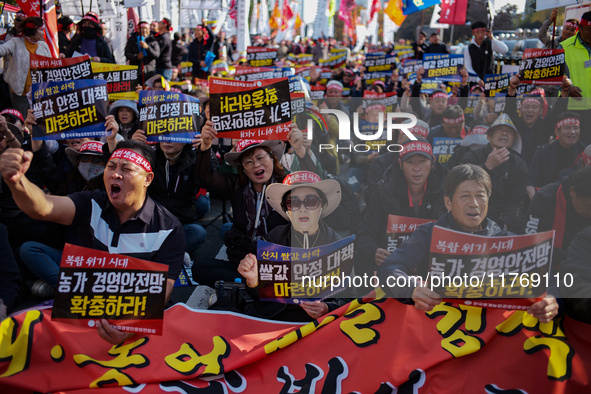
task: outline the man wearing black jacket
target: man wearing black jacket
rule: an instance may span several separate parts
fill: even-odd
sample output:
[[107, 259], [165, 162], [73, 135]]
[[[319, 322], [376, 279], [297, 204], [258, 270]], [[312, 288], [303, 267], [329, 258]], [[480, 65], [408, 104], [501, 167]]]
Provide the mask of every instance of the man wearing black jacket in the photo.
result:
[[93, 12], [87, 12], [79, 24], [81, 27], [82, 34], [75, 35], [72, 39], [65, 54], [65, 58], [71, 58], [75, 51], [84, 54], [89, 54], [93, 62], [110, 63], [116, 63], [108, 43], [105, 40], [103, 36], [102, 30], [99, 25], [100, 21], [97, 14]]
[[142, 84], [156, 73], [156, 60], [160, 55], [160, 48], [158, 42], [150, 33], [149, 23], [143, 21], [138, 24], [138, 31], [133, 33], [128, 40], [125, 49], [125, 55], [130, 65], [139, 65], [139, 80]]
[[[393, 297], [402, 303], [414, 305], [416, 309], [423, 311], [430, 311], [442, 301], [440, 295], [421, 284], [415, 286], [409, 275], [418, 275], [425, 279], [429, 271], [429, 254], [434, 225], [461, 232], [490, 237], [507, 236], [507, 232], [503, 230], [493, 221], [487, 218], [488, 201], [492, 191], [492, 185], [489, 175], [481, 168], [471, 164], [464, 164], [454, 168], [446, 177], [443, 186], [445, 205], [448, 211], [436, 223], [428, 223], [417, 228], [408, 239], [391, 254], [379, 268], [378, 276], [382, 284], [397, 282], [399, 277], [403, 277], [409, 285], [404, 287], [391, 287], [386, 285], [382, 288], [388, 296]], [[553, 295], [549, 295], [545, 298], [533, 304], [528, 311], [542, 323], [547, 323], [558, 315], [558, 303]]]
[[562, 182], [553, 183], [545, 186], [534, 195], [526, 215], [526, 223], [522, 233], [531, 234], [547, 231], [555, 230], [553, 264], [552, 266], [555, 270], [566, 257], [566, 251], [574, 237], [578, 232], [591, 225], [591, 167], [587, 167], [575, 172]]
[[73, 25], [73, 21], [68, 17], [62, 17], [58, 19], [58, 42], [60, 55], [65, 56], [67, 50], [70, 43], [70, 39], [69, 35], [72, 30]]
[[557, 139], [551, 143], [543, 145], [538, 147], [529, 166], [529, 174], [527, 180], [527, 192], [530, 198], [535, 194], [536, 190], [548, 184], [560, 181], [559, 176], [560, 172], [574, 163], [577, 158], [585, 149], [587, 145], [579, 141], [581, 117], [576, 113], [567, 111], [561, 114], [557, 119], [555, 130]]
[[172, 48], [172, 41], [170, 37], [170, 31], [172, 31], [172, 25], [170, 19], [164, 17], [158, 24], [159, 32], [154, 36], [160, 48], [160, 55], [156, 60], [156, 74], [160, 74], [168, 81], [172, 80], [172, 72], [173, 66], [171, 62]]
[[172, 43], [171, 62], [174, 68], [178, 67], [182, 61], [182, 57], [188, 54], [188, 50], [181, 39], [181, 36], [179, 32], [175, 32], [174, 35], [174, 39]]
[[213, 33], [203, 19], [203, 24], [197, 27], [195, 31], [195, 38], [189, 46], [189, 52], [188, 61], [193, 63], [192, 74], [194, 78], [207, 79], [207, 73], [200, 68], [206, 65], [204, 61], [207, 52], [212, 50], [214, 39]]
[[525, 194], [525, 184], [528, 174], [527, 166], [518, 154], [521, 145], [520, 136], [507, 114], [501, 114], [487, 131], [487, 136], [489, 143], [486, 147], [480, 148], [467, 152], [462, 159], [463, 164], [470, 163], [482, 167], [490, 176], [492, 184], [492, 192], [489, 202], [488, 217], [493, 220], [502, 227], [505, 223], [509, 226], [516, 220], [522, 207]]
[[438, 219], [445, 211], [442, 186], [447, 170], [443, 165], [435, 161], [430, 144], [423, 138], [418, 138], [417, 141], [409, 140], [403, 144], [404, 148], [398, 161], [388, 168], [368, 204], [368, 209], [356, 238], [356, 273], [360, 276], [360, 272], [371, 273], [383, 263], [385, 259], [390, 253], [387, 249], [387, 238], [388, 216], [393, 215], [425, 219]]

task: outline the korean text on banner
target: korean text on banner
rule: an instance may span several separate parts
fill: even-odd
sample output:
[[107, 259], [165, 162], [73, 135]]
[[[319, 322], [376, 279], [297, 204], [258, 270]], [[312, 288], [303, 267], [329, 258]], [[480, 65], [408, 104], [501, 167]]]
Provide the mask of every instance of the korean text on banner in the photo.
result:
[[101, 80], [106, 80], [109, 99], [111, 102], [122, 99], [137, 101], [138, 99], [138, 95], [135, 91], [138, 84], [138, 66], [109, 64], [107, 63], [92, 63], [92, 68], [94, 79]]
[[282, 78], [251, 82], [245, 82], [209, 77], [210, 89], [210, 105], [211, 119], [220, 138], [258, 139], [270, 140], [286, 139], [290, 130], [291, 118], [291, 112], [289, 82], [288, 78]]
[[110, 132], [106, 131], [104, 125], [108, 103], [107, 85], [105, 81], [84, 79], [71, 81], [38, 83], [32, 85], [33, 104], [32, 108], [37, 121], [33, 128], [33, 139], [43, 140], [89, 138], [108, 136]]
[[30, 65], [31, 83], [55, 82], [68, 81], [82, 79], [90, 79], [92, 75], [91, 63], [88, 55], [72, 58], [54, 59], [54, 58], [42, 56], [34, 54], [30, 54]]

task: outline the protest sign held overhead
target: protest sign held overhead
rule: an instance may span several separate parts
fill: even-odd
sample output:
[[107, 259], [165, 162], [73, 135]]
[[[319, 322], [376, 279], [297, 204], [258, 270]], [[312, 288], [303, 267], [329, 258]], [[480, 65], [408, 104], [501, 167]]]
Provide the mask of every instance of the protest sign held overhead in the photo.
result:
[[394, 68], [396, 64], [396, 57], [393, 55], [378, 55], [368, 54], [364, 63], [364, 65], [369, 73], [376, 72], [391, 72]]
[[255, 67], [263, 67], [272, 66], [274, 63], [278, 53], [277, 49], [273, 48], [253, 47], [252, 46], [247, 48], [247, 59], [250, 66]]
[[436, 54], [425, 54], [423, 57], [424, 79], [436, 79], [447, 82], [461, 82], [462, 78], [459, 72], [463, 69], [464, 59], [464, 55]]
[[407, 217], [389, 214], [388, 216], [387, 237], [387, 252], [394, 252], [419, 226], [428, 223], [435, 222], [435, 220], [424, 219]]
[[52, 316], [52, 320], [76, 326], [95, 328], [97, 320], [106, 319], [119, 330], [123, 331], [162, 335], [162, 326], [164, 311], [168, 270], [166, 265], [68, 244], [66, 244], [62, 256]]
[[111, 135], [105, 129], [104, 124], [107, 113], [108, 99], [106, 82], [102, 81], [85, 79], [72, 81], [39, 83], [32, 86], [33, 111], [37, 122], [33, 127], [33, 139], [47, 140], [54, 139], [71, 139], [101, 137]]
[[410, 74], [417, 73], [422, 66], [423, 68], [423, 61], [421, 60], [412, 60], [406, 59], [403, 63], [399, 77], [399, 80], [402, 80], [403, 77], [409, 78]]
[[105, 63], [92, 63], [92, 68], [94, 79], [101, 80], [106, 80], [109, 99], [112, 102], [122, 99], [136, 101], [138, 100], [138, 95], [135, 90], [138, 84], [138, 66], [124, 65], [120, 65]]
[[291, 118], [290, 90], [288, 78], [282, 78], [251, 82], [242, 82], [210, 77], [210, 106], [211, 118], [219, 138], [264, 139], [269, 140], [286, 139], [290, 130]]
[[503, 74], [486, 74], [484, 79], [485, 87], [485, 97], [495, 97], [496, 94], [509, 87], [510, 80], [514, 73], [505, 73]]
[[91, 63], [88, 55], [72, 58], [64, 58], [56, 59], [34, 54], [30, 54], [30, 67], [31, 83], [56, 82], [83, 79], [92, 79], [92, 74]]
[[335, 276], [340, 278], [349, 275], [352, 268], [354, 252], [354, 235], [328, 245], [305, 249], [284, 246], [262, 241], [257, 241], [257, 255], [260, 287], [259, 296], [261, 300], [274, 301], [295, 304], [311, 299], [322, 300], [333, 296], [345, 290], [346, 286], [331, 286], [331, 277]]
[[474, 115], [474, 110], [476, 106], [476, 105], [480, 99], [480, 94], [478, 94], [470, 93], [465, 107], [464, 110], [464, 114], [467, 115]]
[[457, 138], [452, 138], [438, 137], [433, 139], [433, 154], [438, 162], [443, 164], [447, 163], [449, 159], [453, 154], [455, 146], [460, 145], [463, 139]]
[[238, 81], [254, 81], [271, 79], [288, 77], [295, 75], [294, 69], [289, 67], [258, 67], [238, 66], [234, 75], [234, 79]]
[[326, 90], [325, 86], [311, 86], [311, 98], [314, 100], [320, 100], [324, 99], [326, 91]]
[[176, 92], [154, 91], [145, 91], [141, 90], [139, 96], [139, 107], [141, 127], [146, 133], [148, 141], [159, 142], [191, 143], [200, 127], [199, 120], [199, 100], [191, 96]]
[[561, 85], [563, 76], [565, 73], [566, 66], [564, 49], [525, 49], [523, 53], [523, 58], [520, 67], [521, 82], [524, 84], [549, 85]]
[[434, 226], [431, 242], [429, 259], [430, 263], [429, 272], [432, 290], [441, 295], [444, 300], [473, 306], [524, 310], [545, 295], [549, 285], [554, 280], [550, 272], [552, 259], [554, 231], [518, 236], [490, 237], [475, 235]]

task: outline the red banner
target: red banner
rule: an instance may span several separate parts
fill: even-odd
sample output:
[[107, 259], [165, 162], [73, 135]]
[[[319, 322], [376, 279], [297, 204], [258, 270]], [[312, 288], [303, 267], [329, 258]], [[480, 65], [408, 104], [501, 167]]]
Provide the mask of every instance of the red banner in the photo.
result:
[[[0, 327], [0, 392], [11, 393], [29, 391], [71, 393], [158, 393], [162, 392], [209, 393], [350, 393], [482, 393], [515, 393], [558, 394], [587, 392], [591, 367], [591, 341], [588, 336], [589, 325], [568, 318], [543, 324], [525, 312], [495, 310], [441, 303], [431, 312], [422, 312], [391, 299], [358, 299], [317, 321], [304, 325], [267, 321], [230, 313], [192, 310], [181, 304], [165, 311], [163, 337], [137, 335], [117, 347], [100, 340], [93, 330], [69, 326], [49, 320], [51, 310], [30, 311], [5, 320]], [[124, 388], [119, 385], [136, 385]]]
[[468, 0], [443, 0], [441, 3], [441, 10], [440, 14], [439, 23], [443, 24], [460, 25], [464, 25], [466, 21], [467, 8]]

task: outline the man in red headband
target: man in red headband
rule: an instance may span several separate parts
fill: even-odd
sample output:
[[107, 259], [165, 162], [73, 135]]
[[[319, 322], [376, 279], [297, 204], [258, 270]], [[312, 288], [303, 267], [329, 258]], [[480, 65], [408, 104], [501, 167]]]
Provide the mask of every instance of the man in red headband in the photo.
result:
[[502, 42], [494, 38], [491, 31], [484, 22], [479, 21], [471, 24], [473, 35], [471, 44], [464, 49], [464, 66], [467, 71], [478, 76], [478, 82], [481, 86], [485, 86], [483, 80], [485, 74], [494, 74], [494, 52], [504, 54], [508, 51], [508, 47]]
[[530, 198], [535, 194], [536, 190], [548, 184], [561, 180], [558, 176], [562, 170], [572, 165], [578, 157], [585, 149], [587, 145], [579, 141], [581, 126], [581, 118], [577, 113], [566, 111], [556, 118], [555, 129], [556, 140], [551, 143], [542, 145], [537, 148], [529, 167], [529, 175], [527, 179], [527, 192]]
[[207, 73], [200, 68], [205, 66], [205, 59], [207, 51], [212, 51], [214, 43], [214, 35], [204, 18], [202, 24], [195, 29], [195, 38], [189, 46], [189, 50], [188, 61], [193, 63], [193, 67], [192, 72], [193, 78], [207, 79]]
[[439, 125], [431, 128], [427, 139], [432, 145], [435, 138], [445, 138], [462, 139], [465, 135], [469, 134], [469, 130], [465, 125], [465, 121], [464, 112], [461, 106], [456, 105], [446, 107], [442, 114], [442, 123]]
[[170, 37], [170, 33], [173, 30], [171, 20], [167, 18], [163, 18], [158, 24], [158, 32], [155, 36], [156, 39], [160, 48], [160, 54], [156, 61], [156, 74], [162, 75], [167, 81], [171, 81], [173, 72], [172, 73], [173, 67], [171, 60], [172, 52], [172, 41]]
[[578, 24], [579, 24], [577, 19], [570, 19], [565, 22], [563, 27], [561, 37], [554, 37], [554, 42], [552, 42], [552, 35], [549, 31], [550, 26], [556, 22], [557, 17], [558, 13], [558, 9], [554, 8], [549, 19], [543, 23], [539, 30], [538, 37], [545, 45], [546, 48], [550, 49], [554, 49], [558, 48], [561, 42], [575, 35], [578, 29]]
[[[168, 303], [174, 283], [182, 268], [185, 246], [185, 238], [184, 231], [178, 219], [148, 196], [147, 189], [154, 177], [152, 167], [154, 153], [150, 148], [136, 141], [121, 141], [108, 161], [103, 174], [106, 191], [81, 192], [65, 197], [48, 195], [28, 180], [25, 174], [31, 163], [33, 154], [19, 149], [7, 149], [0, 157], [0, 171], [21, 210], [34, 219], [55, 222], [66, 226], [77, 225], [79, 230], [79, 246], [125, 255], [168, 265], [169, 269], [166, 293], [166, 299]], [[130, 333], [123, 333], [113, 328], [104, 320], [98, 326], [99, 335], [109, 343], [117, 344], [130, 337]]]
[[130, 65], [135, 65], [139, 66], [139, 81], [143, 84], [150, 78], [156, 74], [156, 60], [160, 55], [160, 46], [154, 37], [150, 32], [150, 28], [148, 23], [144, 21], [141, 21], [138, 26], [137, 31], [132, 34], [128, 40], [125, 49], [125, 55]]

